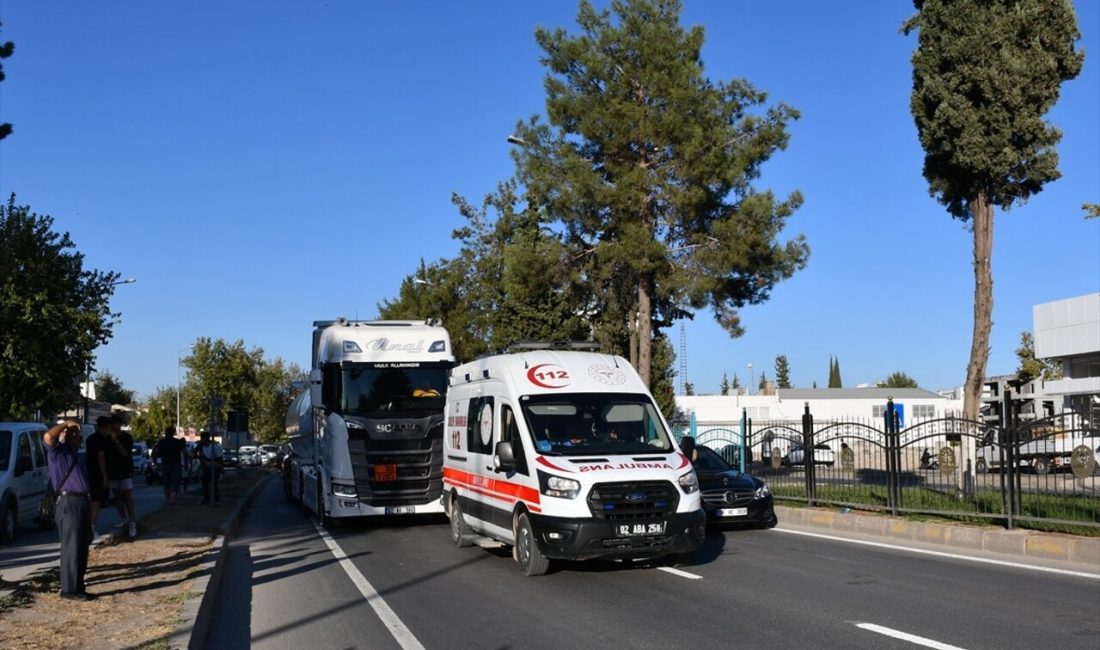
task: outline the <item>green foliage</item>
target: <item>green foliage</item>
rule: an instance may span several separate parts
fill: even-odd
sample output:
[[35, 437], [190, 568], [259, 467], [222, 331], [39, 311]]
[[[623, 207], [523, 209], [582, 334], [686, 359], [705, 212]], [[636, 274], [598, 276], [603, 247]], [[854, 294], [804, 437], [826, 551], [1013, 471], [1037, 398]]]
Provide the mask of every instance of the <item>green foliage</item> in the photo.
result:
[[775, 361], [776, 383], [778, 389], [791, 389], [789, 374], [790, 370], [788, 361], [786, 355], [778, 355]]
[[[279, 358], [269, 362], [265, 359], [261, 348], [246, 350], [242, 340], [229, 345], [221, 339], [199, 338], [192, 347], [190, 355], [181, 359], [181, 364], [188, 369], [186, 381], [181, 387], [181, 426], [208, 429], [213, 421], [219, 428], [225, 426], [228, 410], [243, 409], [248, 412], [250, 433], [259, 441], [273, 441], [283, 439], [286, 411], [296, 392], [291, 384], [306, 377], [307, 373], [295, 364], [288, 364]], [[164, 408], [163, 388], [149, 405], [151, 415], [154, 408]], [[163, 424], [171, 424], [175, 414], [173, 393], [169, 421]], [[213, 397], [221, 398], [223, 406], [215, 407], [210, 403]]]
[[741, 383], [737, 374], [734, 372], [731, 384], [731, 389], [735, 392], [742, 387]]
[[615, 335], [626, 326], [630, 340], [636, 342], [641, 376], [649, 381], [652, 333], [697, 308], [712, 307], [719, 322], [733, 337], [742, 333], [738, 309], [767, 299], [773, 286], [805, 266], [809, 251], [802, 235], [780, 244], [776, 239], [803, 199], [797, 191], [781, 201], [752, 187], [764, 162], [788, 144], [787, 124], [799, 114], [785, 103], [762, 109], [768, 97], [745, 80], [714, 82], [704, 77], [702, 60], [703, 30], [699, 26], [686, 31], [680, 25], [679, 1], [614, 0], [609, 11], [598, 12], [587, 2], [581, 3], [577, 18], [581, 33], [574, 37], [561, 30], [538, 29], [536, 35], [548, 73], [545, 81], [547, 125], [535, 118], [515, 128], [522, 146], [514, 152], [520, 182], [562, 232], [575, 269], [591, 293], [591, 305]]
[[175, 425], [176, 402], [176, 392], [174, 387], [161, 387], [150, 397], [146, 399], [139, 410], [131, 414], [129, 425], [132, 433], [136, 439], [154, 443], [162, 437], [163, 432], [166, 427]]
[[766, 375], [766, 371], [762, 370], [760, 376], [758, 387], [758, 391], [762, 391], [767, 388], [768, 382]]
[[841, 378], [839, 362], [838, 358], [830, 356], [830, 363], [828, 384], [828, 388], [842, 388], [842, 380]]
[[1036, 358], [1032, 332], [1024, 331], [1021, 335], [1021, 346], [1015, 351], [1020, 364], [1017, 370], [1017, 380], [1025, 383], [1040, 378], [1045, 381], [1061, 379], [1063, 375], [1061, 364], [1054, 360]]
[[1058, 100], [1061, 83], [1076, 77], [1082, 69], [1084, 54], [1073, 47], [1080, 36], [1071, 0], [915, 0], [918, 13], [902, 26], [906, 34], [917, 29], [919, 46], [913, 55], [913, 85], [911, 108], [925, 154], [924, 173], [931, 195], [946, 206], [951, 215], [964, 221], [971, 218], [971, 203], [982, 193], [988, 203], [1006, 209], [1040, 191], [1044, 184], [1060, 177], [1056, 146], [1062, 133], [1042, 118]]
[[724, 396], [729, 395], [730, 388], [730, 384], [727, 376], [724, 372], [720, 385], [720, 394]]
[[880, 382], [876, 385], [881, 388], [918, 388], [917, 381], [903, 372], [898, 371], [892, 374], [883, 381]]
[[95, 348], [111, 339], [114, 320], [118, 315], [109, 312], [109, 301], [119, 274], [84, 268], [84, 255], [78, 252], [68, 233], [53, 232], [53, 218], [32, 213], [27, 206], [16, 206], [13, 194], [6, 205], [0, 206], [0, 418], [29, 419], [36, 411], [46, 416], [72, 404], [78, 398], [78, 383], [84, 375]]
[[118, 378], [108, 371], [104, 371], [96, 374], [95, 380], [96, 388], [96, 399], [111, 404], [128, 405], [133, 401], [134, 395], [134, 391], [125, 389]]
[[1100, 217], [1100, 204], [1088, 203], [1083, 203], [1082, 208], [1086, 214], [1086, 219], [1095, 218]]

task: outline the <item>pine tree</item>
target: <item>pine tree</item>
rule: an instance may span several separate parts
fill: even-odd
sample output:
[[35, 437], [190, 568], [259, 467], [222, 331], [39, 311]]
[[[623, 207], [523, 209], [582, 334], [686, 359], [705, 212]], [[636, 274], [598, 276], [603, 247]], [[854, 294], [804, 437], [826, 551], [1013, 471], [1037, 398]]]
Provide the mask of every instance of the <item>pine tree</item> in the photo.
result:
[[904, 33], [918, 32], [918, 47], [912, 56], [913, 84], [910, 104], [925, 157], [923, 171], [931, 195], [944, 205], [951, 216], [967, 223], [972, 234], [975, 289], [973, 334], [964, 390], [964, 418], [977, 420], [988, 358], [993, 296], [991, 263], [995, 206], [1005, 210], [1041, 191], [1044, 185], [1059, 178], [1057, 146], [1062, 132], [1043, 118], [1058, 100], [1062, 82], [1076, 78], [1082, 69], [1084, 54], [1073, 46], [1081, 37], [1071, 0], [914, 0], [918, 13], [903, 24]]
[[726, 396], [729, 394], [730, 384], [726, 374], [724, 372], [720, 385], [720, 395]]
[[778, 355], [775, 361], [776, 383], [777, 388], [782, 389], [790, 389], [791, 387], [789, 376], [790, 371], [788, 361], [786, 355]]

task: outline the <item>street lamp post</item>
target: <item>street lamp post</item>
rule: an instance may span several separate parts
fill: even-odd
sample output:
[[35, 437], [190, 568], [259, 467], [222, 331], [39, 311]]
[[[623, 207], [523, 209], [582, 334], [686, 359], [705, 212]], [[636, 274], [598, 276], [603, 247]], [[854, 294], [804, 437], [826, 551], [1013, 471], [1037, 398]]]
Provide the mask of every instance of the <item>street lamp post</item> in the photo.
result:
[[747, 364], [748, 369], [750, 372], [750, 383], [748, 389], [748, 394], [751, 395], [752, 393], [752, 389], [754, 385], [754, 376], [753, 365], [751, 362]]
[[178, 350], [177, 355], [177, 384], [176, 389], [177, 405], [175, 426], [178, 428], [180, 425], [181, 414], [180, 409], [180, 374], [181, 356], [182, 352], [192, 349], [195, 345], [190, 345], [185, 348]]

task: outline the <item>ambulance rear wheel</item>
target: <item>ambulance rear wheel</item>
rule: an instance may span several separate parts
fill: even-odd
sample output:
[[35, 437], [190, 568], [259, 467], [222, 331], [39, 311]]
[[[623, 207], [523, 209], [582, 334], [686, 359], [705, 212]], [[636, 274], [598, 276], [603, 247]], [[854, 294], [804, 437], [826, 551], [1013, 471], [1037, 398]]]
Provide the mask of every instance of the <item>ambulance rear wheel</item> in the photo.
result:
[[532, 527], [525, 512], [517, 517], [515, 536], [515, 559], [519, 563], [522, 573], [526, 576], [536, 576], [543, 575], [549, 570], [549, 559], [542, 554], [538, 547]]
[[464, 519], [459, 499], [453, 496], [450, 509], [450, 529], [452, 542], [458, 547], [467, 547], [473, 544], [470, 538], [470, 531]]

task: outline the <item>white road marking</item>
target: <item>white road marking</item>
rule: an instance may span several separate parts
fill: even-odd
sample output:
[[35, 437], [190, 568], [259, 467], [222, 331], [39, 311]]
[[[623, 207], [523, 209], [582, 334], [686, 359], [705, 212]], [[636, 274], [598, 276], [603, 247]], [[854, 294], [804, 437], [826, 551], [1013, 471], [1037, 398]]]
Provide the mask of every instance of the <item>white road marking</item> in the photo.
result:
[[336, 558], [342, 568], [358, 589], [401, 647], [406, 650], [424, 650], [424, 647], [393, 611], [365, 577], [357, 568], [330, 534], [313, 521], [314, 526], [325, 543]]
[[855, 623], [856, 627], [909, 642], [918, 645], [939, 650], [964, 650], [961, 648], [930, 639], [869, 623]]
[[776, 528], [772, 531], [790, 534], [799, 535], [867, 546], [960, 560], [978, 563], [982, 563], [1056, 574], [1100, 580], [1100, 574], [1030, 565], [1008, 561], [962, 555], [952, 553], [907, 547], [894, 544], [875, 542], [789, 529]]
[[670, 567], [658, 567], [658, 569], [675, 575], [689, 579], [696, 580], [702, 579], [702, 576], [694, 574], [684, 571]]

